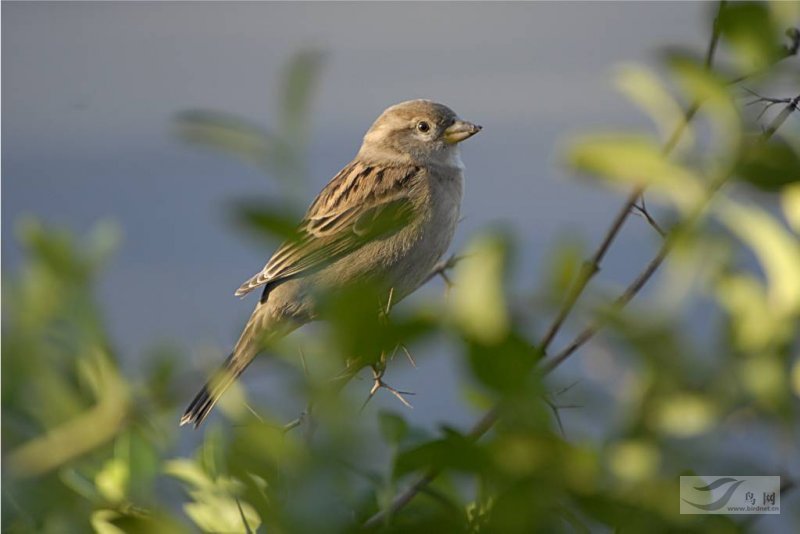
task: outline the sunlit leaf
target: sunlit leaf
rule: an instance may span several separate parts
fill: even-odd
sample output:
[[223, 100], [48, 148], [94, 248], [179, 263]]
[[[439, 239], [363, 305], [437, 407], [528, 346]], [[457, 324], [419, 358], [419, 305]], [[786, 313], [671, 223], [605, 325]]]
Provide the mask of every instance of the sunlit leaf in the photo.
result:
[[653, 443], [642, 440], [628, 440], [613, 444], [608, 450], [608, 464], [611, 472], [624, 481], [631, 482], [637, 482], [650, 479], [656, 475], [661, 462], [661, 455], [658, 449]]
[[593, 136], [575, 140], [568, 153], [569, 162], [576, 170], [601, 177], [628, 187], [632, 185], [649, 186], [652, 191], [664, 194], [680, 207], [688, 210], [702, 198], [703, 190], [701, 183], [691, 170], [672, 162], [665, 157], [661, 148], [646, 138], [635, 136]]
[[[628, 64], [619, 68], [616, 77], [616, 85], [650, 117], [658, 128], [662, 142], [666, 142], [676, 127], [685, 121], [684, 112], [680, 105], [660, 81], [653, 72], [637, 65]], [[681, 139], [684, 146], [691, 146], [693, 142], [693, 132], [691, 126], [687, 125], [683, 131]]]
[[164, 472], [169, 475], [179, 479], [186, 483], [199, 489], [212, 489], [213, 483], [206, 473], [201, 469], [199, 465], [192, 461], [187, 459], [174, 459], [166, 462], [164, 466]]
[[791, 184], [783, 189], [781, 196], [781, 204], [786, 218], [795, 233], [800, 235], [800, 184]]
[[114, 503], [123, 501], [127, 494], [128, 483], [130, 478], [130, 473], [128, 464], [120, 458], [112, 458], [106, 462], [102, 469], [95, 477], [95, 483], [100, 494], [108, 501]]
[[738, 373], [741, 381], [747, 391], [761, 404], [767, 406], [774, 406], [785, 400], [785, 396], [789, 393], [789, 384], [786, 369], [780, 360], [767, 354], [757, 357], [753, 357], [742, 360], [738, 365]]
[[185, 512], [200, 529], [206, 532], [218, 532], [245, 533], [256, 530], [261, 525], [261, 520], [255, 509], [247, 503], [238, 502], [234, 498], [211, 495], [204, 495], [202, 502], [192, 502], [184, 505]]
[[716, 418], [716, 409], [711, 401], [697, 394], [685, 393], [667, 395], [660, 399], [650, 416], [655, 427], [662, 432], [669, 435], [679, 437], [690, 437], [708, 431], [715, 422]]
[[699, 105], [698, 118], [705, 118], [713, 128], [713, 135], [708, 139], [709, 143], [705, 145], [702, 155], [713, 167], [725, 169], [737, 159], [743, 130], [739, 111], [728, 88], [727, 83], [720, 75], [708, 69], [700, 61], [684, 56], [673, 56], [668, 59], [670, 69], [678, 86], [682, 90], [688, 104]]
[[796, 313], [800, 308], [800, 244], [796, 238], [785, 230], [780, 223], [764, 211], [754, 206], [749, 206], [731, 201], [718, 204], [718, 210], [721, 220], [754, 251], [762, 265], [767, 276], [769, 301], [778, 313], [783, 314]]
[[791, 330], [787, 330], [787, 323], [779, 319], [768, 301], [766, 287], [752, 276], [738, 275], [730, 275], [719, 278], [715, 294], [730, 315], [734, 326], [733, 334], [734, 340], [738, 346], [747, 351], [755, 351], [762, 350], [772, 344], [784, 340]]
[[477, 238], [467, 248], [462, 259], [456, 266], [454, 276], [454, 287], [449, 300], [450, 310], [457, 323], [467, 334], [487, 344], [495, 343], [506, 335], [510, 326], [508, 312], [506, 308], [504, 289], [506, 272], [505, 267], [507, 244], [500, 237], [491, 235]]
[[175, 459], [164, 464], [166, 473], [187, 483], [187, 490], [194, 501], [184, 504], [184, 511], [200, 529], [210, 532], [246, 532], [249, 528], [255, 531], [261, 523], [260, 516], [250, 504], [239, 499], [237, 495], [243, 489], [243, 485], [237, 480], [222, 476], [211, 478], [194, 462], [182, 459]]
[[90, 520], [92, 527], [97, 534], [125, 534], [125, 531], [112, 523], [123, 515], [114, 510], [103, 509], [105, 510], [98, 510], [92, 513]]

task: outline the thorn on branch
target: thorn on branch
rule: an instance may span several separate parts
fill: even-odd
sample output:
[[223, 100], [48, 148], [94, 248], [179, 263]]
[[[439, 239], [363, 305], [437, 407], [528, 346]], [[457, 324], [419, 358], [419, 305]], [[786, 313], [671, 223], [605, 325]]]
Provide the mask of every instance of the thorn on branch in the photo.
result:
[[412, 367], [416, 368], [417, 366], [415, 362], [415, 360], [412, 355], [408, 349], [405, 345], [401, 344], [400, 346], [403, 350], [405, 354], [412, 366]]
[[384, 314], [385, 318], [389, 313], [390, 312], [393, 301], [394, 287], [391, 287], [389, 293], [386, 306], [385, 309]]
[[404, 395], [414, 395], [413, 392], [400, 391], [394, 388], [382, 380], [386, 369], [385, 357], [382, 355], [380, 362], [372, 366], [373, 376], [373, 385], [367, 397], [362, 405], [360, 410], [363, 411], [363, 410], [379, 389], [385, 389], [395, 396], [400, 402], [410, 409], [414, 408], [404, 397]]
[[453, 284], [446, 272], [455, 267], [457, 263], [463, 259], [463, 256], [450, 255], [450, 257], [437, 263], [434, 267], [431, 272], [426, 278], [423, 283], [426, 283], [435, 277], [440, 276], [445, 283], [448, 289], [452, 288]]

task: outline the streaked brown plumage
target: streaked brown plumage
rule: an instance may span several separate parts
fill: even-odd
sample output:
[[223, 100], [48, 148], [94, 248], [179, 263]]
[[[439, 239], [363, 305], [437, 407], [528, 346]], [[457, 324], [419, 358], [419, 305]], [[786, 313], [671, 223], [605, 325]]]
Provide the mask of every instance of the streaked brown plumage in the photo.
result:
[[458, 218], [463, 186], [463, 167], [459, 157], [457, 143], [477, 133], [481, 127], [460, 120], [448, 107], [426, 100], [413, 100], [393, 106], [384, 111], [367, 132], [357, 156], [328, 183], [312, 204], [298, 228], [296, 237], [280, 246], [263, 269], [243, 284], [236, 292], [239, 297], [263, 286], [262, 296], [231, 354], [186, 410], [180, 423], [199, 426], [224, 392], [249, 364], [267, 340], [282, 336], [317, 317], [316, 298], [322, 292], [345, 287], [367, 277], [380, 281], [396, 302], [417, 288], [449, 246]]

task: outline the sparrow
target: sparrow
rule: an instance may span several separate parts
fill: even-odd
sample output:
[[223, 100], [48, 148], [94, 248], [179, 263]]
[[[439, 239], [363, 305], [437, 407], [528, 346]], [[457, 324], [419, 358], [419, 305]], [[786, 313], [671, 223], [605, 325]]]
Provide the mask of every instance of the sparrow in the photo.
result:
[[387, 108], [370, 127], [355, 158], [330, 180], [310, 206], [293, 237], [279, 247], [262, 270], [241, 285], [234, 294], [241, 297], [261, 287], [261, 296], [231, 353], [186, 409], [179, 423], [199, 427], [226, 390], [244, 371], [266, 344], [319, 317], [320, 295], [370, 280], [391, 293], [391, 302], [396, 303], [420, 286], [449, 247], [457, 225], [463, 193], [464, 169], [459, 150], [459, 143], [479, 132], [481, 126], [462, 120], [447, 106], [428, 100], [417, 99], [400, 103]]

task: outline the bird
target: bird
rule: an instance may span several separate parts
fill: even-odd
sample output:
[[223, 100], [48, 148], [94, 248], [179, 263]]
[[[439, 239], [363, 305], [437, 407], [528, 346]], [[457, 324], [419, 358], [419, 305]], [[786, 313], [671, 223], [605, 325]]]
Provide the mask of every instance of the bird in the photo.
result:
[[191, 402], [180, 420], [180, 425], [190, 424], [199, 427], [223, 394], [243, 372], [267, 343], [284, 336], [306, 323], [319, 319], [320, 294], [353, 286], [365, 280], [371, 280], [390, 293], [391, 302], [396, 303], [422, 285], [449, 247], [459, 219], [464, 183], [464, 166], [460, 156], [459, 143], [481, 131], [481, 126], [461, 119], [447, 106], [430, 100], [416, 99], [393, 105], [384, 110], [367, 131], [355, 158], [329, 181], [311, 204], [292, 238], [278, 247], [263, 269], [241, 285], [234, 294], [242, 297], [261, 287], [261, 296], [231, 353]]

